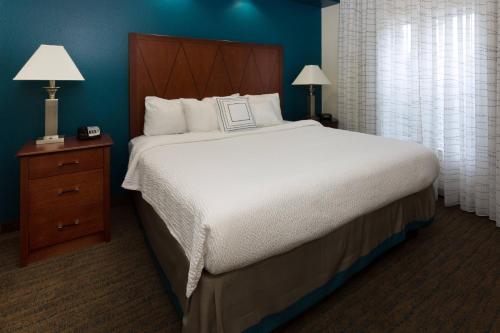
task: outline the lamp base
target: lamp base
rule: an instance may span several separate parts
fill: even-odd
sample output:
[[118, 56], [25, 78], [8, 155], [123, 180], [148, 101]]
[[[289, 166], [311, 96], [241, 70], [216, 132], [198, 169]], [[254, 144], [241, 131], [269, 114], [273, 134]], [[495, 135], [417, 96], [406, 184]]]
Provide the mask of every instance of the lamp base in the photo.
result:
[[62, 135], [53, 135], [51, 136], [47, 136], [41, 137], [36, 140], [36, 144], [38, 145], [49, 144], [60, 143], [64, 143], [64, 136]]
[[313, 85], [310, 85], [309, 90], [308, 99], [309, 119], [315, 119], [316, 117], [316, 112], [315, 105], [316, 107], [315, 96], [315, 90]]
[[58, 99], [55, 98], [55, 93], [58, 89], [55, 85], [55, 81], [50, 81], [50, 86], [46, 88], [49, 93], [49, 98], [45, 100], [45, 136], [37, 139], [36, 142], [37, 145], [49, 144], [60, 143], [64, 143], [64, 136], [58, 135]]

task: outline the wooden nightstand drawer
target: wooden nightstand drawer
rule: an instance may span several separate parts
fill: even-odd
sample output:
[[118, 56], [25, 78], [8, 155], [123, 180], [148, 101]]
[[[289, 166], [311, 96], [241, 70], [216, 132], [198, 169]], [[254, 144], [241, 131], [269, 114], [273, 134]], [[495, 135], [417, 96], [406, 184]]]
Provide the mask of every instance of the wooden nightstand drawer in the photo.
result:
[[103, 174], [101, 170], [89, 171], [50, 177], [31, 180], [29, 186], [29, 195], [30, 211], [36, 214], [44, 214], [48, 210], [64, 210], [74, 206], [102, 202], [103, 196]]
[[31, 249], [38, 249], [78, 238], [84, 236], [100, 232], [104, 230], [103, 213], [103, 206], [101, 202], [96, 204], [85, 205], [74, 207], [67, 209], [48, 212], [45, 214], [36, 214], [31, 217], [30, 234], [29, 236]]
[[89, 149], [86, 150], [66, 152], [55, 154], [43, 155], [30, 158], [29, 163], [29, 178], [32, 179], [52, 176], [102, 168], [103, 164], [103, 153], [102, 149]]

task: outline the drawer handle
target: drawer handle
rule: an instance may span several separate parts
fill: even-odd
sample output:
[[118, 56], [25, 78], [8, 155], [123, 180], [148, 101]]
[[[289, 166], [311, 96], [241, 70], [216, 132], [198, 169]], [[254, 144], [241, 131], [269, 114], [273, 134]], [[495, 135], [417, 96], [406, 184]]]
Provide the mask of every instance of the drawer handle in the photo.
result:
[[71, 193], [76, 193], [80, 191], [79, 187], [76, 187], [72, 189], [65, 189], [67, 190], [59, 189], [58, 194], [60, 196]]
[[79, 160], [74, 160], [72, 161], [64, 162], [60, 162], [58, 165], [59, 168], [72, 165], [76, 165], [80, 163]]
[[80, 220], [79, 219], [75, 219], [73, 223], [65, 224], [59, 223], [57, 227], [59, 231], [63, 230], [64, 228], [69, 227], [76, 226], [80, 224]]

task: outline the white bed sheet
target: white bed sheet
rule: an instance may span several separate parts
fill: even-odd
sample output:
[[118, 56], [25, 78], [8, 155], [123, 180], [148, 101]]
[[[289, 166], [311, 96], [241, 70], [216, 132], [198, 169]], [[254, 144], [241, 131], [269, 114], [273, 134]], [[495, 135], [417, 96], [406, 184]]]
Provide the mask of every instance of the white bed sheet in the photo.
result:
[[430, 186], [438, 176], [439, 164], [434, 154], [424, 146], [374, 136], [327, 128], [314, 121], [301, 121], [277, 126], [229, 134], [216, 132], [150, 137], [141, 136], [133, 140], [128, 171], [123, 185], [125, 189], [141, 191], [143, 197], [155, 210], [184, 250], [191, 265], [185, 294], [188, 298], [194, 290], [204, 268], [214, 275], [234, 270], [284, 252], [325, 235], [349, 221]]

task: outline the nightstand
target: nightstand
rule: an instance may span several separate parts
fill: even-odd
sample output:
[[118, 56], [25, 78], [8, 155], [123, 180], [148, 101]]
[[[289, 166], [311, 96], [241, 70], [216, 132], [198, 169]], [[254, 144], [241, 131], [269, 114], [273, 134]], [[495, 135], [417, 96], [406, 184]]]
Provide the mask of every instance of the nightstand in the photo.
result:
[[109, 220], [110, 202], [110, 150], [113, 143], [110, 136], [104, 134], [98, 139], [84, 141], [73, 138], [66, 138], [65, 143], [37, 145], [33, 142], [28, 143], [16, 154], [20, 160], [20, 231], [21, 237], [20, 248], [21, 266], [52, 256], [68, 252], [94, 244], [110, 240], [110, 224]]
[[326, 127], [338, 129], [338, 119], [334, 118], [331, 119], [331, 121], [326, 120], [322, 120], [318, 117], [314, 117], [316, 118], [312, 118], [312, 119], [317, 121], [321, 123], [322, 125]]

